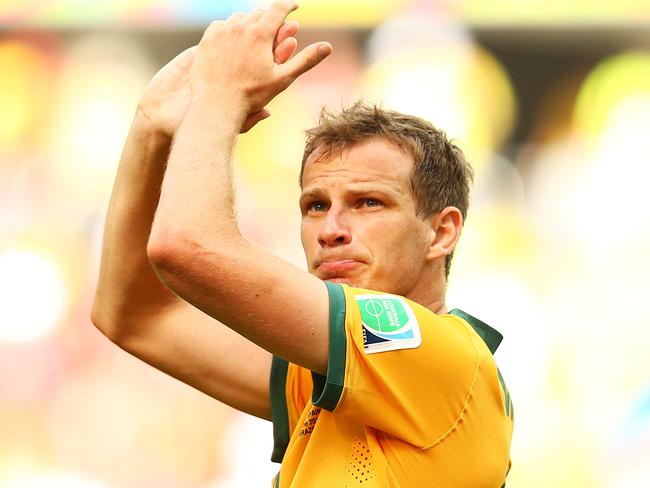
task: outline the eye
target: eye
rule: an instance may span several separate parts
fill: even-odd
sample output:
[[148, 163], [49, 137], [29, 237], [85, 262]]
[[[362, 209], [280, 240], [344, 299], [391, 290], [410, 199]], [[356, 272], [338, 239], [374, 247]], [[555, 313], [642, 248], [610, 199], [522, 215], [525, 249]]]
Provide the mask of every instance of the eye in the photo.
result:
[[363, 201], [366, 207], [377, 207], [382, 205], [382, 203], [380, 200], [373, 198], [367, 198]]
[[307, 210], [310, 211], [319, 212], [323, 212], [327, 210], [327, 206], [325, 202], [321, 201], [316, 201], [309, 203], [307, 206]]

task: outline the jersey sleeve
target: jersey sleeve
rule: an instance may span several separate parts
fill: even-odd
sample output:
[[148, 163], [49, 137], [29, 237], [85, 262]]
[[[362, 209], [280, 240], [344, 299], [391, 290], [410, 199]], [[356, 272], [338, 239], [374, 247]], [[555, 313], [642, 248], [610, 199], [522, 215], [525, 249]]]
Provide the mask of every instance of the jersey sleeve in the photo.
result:
[[313, 381], [312, 401], [315, 405], [395, 436], [415, 446], [430, 447], [453, 431], [471, 406], [477, 382], [486, 381], [496, 382], [496, 368], [491, 353], [481, 339], [465, 321], [449, 315], [438, 316], [419, 304], [399, 296], [327, 283], [330, 297], [330, 337], [327, 376], [312, 373]]
[[273, 429], [274, 445], [271, 460], [275, 462], [281, 462], [290, 439], [290, 435], [297, 423], [302, 412], [310, 399], [313, 386], [310, 371], [288, 362], [282, 358], [274, 356], [272, 362], [270, 380], [270, 394]]

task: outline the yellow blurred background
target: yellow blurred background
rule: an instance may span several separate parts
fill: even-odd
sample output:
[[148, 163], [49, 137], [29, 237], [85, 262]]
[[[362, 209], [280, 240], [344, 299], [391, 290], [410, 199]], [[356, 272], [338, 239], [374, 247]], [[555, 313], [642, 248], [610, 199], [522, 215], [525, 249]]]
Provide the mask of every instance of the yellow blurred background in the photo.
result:
[[[336, 109], [362, 96], [386, 106], [426, 117], [446, 131], [469, 155], [477, 174], [469, 217], [452, 269], [448, 305], [465, 309], [502, 331], [506, 337], [496, 356], [514, 398], [516, 422], [508, 487], [650, 487], [650, 257], [650, 0], [531, 1], [497, 0], [305, 0], [294, 17], [302, 23], [301, 44], [317, 39], [331, 40], [336, 53], [271, 104], [272, 117], [241, 138], [236, 155], [240, 223], [246, 235], [283, 258], [304, 267], [300, 246], [297, 178], [305, 128], [315, 123], [321, 104]], [[251, 0], [200, 1], [162, 0], [43, 0], [39, 2], [0, 0], [0, 488], [198, 487], [203, 488], [268, 486], [279, 466], [271, 464], [271, 424], [238, 413], [139, 362], [110, 343], [90, 324], [89, 313], [96, 283], [104, 217], [119, 156], [139, 96], [150, 77], [175, 54], [198, 41], [207, 22], [268, 3]]]

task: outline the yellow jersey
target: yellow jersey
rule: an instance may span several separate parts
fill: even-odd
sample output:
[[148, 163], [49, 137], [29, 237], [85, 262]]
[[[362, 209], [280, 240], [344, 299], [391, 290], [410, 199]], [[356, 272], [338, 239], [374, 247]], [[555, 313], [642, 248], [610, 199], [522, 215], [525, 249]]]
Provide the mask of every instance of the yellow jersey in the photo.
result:
[[330, 331], [328, 369], [325, 377], [274, 356], [271, 372], [271, 398], [274, 438], [273, 461], [283, 463], [271, 486], [279, 488], [400, 487], [503, 488], [510, 465], [509, 453], [514, 419], [512, 402], [492, 355], [502, 338], [497, 331], [461, 311], [439, 316], [421, 305], [400, 296], [327, 283], [330, 301]]

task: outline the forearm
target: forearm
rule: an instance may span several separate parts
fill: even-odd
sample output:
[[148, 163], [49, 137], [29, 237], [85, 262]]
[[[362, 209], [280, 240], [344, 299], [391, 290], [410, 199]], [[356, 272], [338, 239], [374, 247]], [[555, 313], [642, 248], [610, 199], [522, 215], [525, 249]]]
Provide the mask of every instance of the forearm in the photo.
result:
[[100, 272], [92, 314], [93, 321], [103, 332], [110, 336], [123, 332], [117, 328], [126, 326], [129, 319], [176, 300], [173, 294], [160, 283], [147, 258], [146, 247], [163, 177], [165, 161], [169, 153], [170, 143], [168, 138], [155, 132], [146, 116], [138, 110], [136, 114], [122, 154], [110, 202], [105, 225]]
[[[228, 21], [212, 23], [199, 43], [190, 76], [192, 99], [175, 136], [148, 245], [148, 255], [162, 282], [181, 298], [263, 349], [321, 373], [326, 372], [328, 343], [327, 310], [327, 290], [320, 280], [290, 265], [247, 241], [241, 236], [235, 216], [232, 177], [232, 157], [236, 138], [249, 114], [260, 113], [266, 105], [300, 75], [323, 60], [332, 50], [328, 43], [313, 44], [285, 63], [276, 64], [273, 53], [273, 43], [286, 17], [296, 6], [291, 0], [272, 3], [268, 11], [258, 10], [248, 15], [233, 15]], [[305, 300], [289, 300], [289, 288], [298, 289]], [[296, 337], [309, 338], [309, 343], [295, 343]], [[297, 316], [309, 319], [296, 321]]]
[[[234, 212], [234, 199], [232, 177], [232, 156], [236, 140], [245, 116], [244, 110], [233, 103], [216, 106], [218, 102], [211, 100], [197, 100], [192, 103], [176, 134], [162, 186], [160, 199], [152, 229], [150, 244], [152, 248], [168, 247], [168, 243], [189, 240], [205, 243], [210, 242], [225, 245], [233, 238], [238, 238], [239, 232]], [[208, 111], [206, 105], [212, 106]]]
[[[179, 297], [216, 319], [232, 327], [234, 323], [227, 310], [233, 298], [232, 293], [239, 294], [242, 290], [233, 284], [237, 276], [246, 275], [245, 267], [256, 247], [244, 239], [240, 233], [234, 210], [234, 195], [232, 177], [232, 156], [238, 132], [244, 117], [236, 104], [222, 104], [214, 100], [201, 100], [191, 105], [176, 134], [168, 162], [148, 245], [149, 258], [161, 281]], [[255, 337], [235, 327], [236, 331], [259, 344]]]

